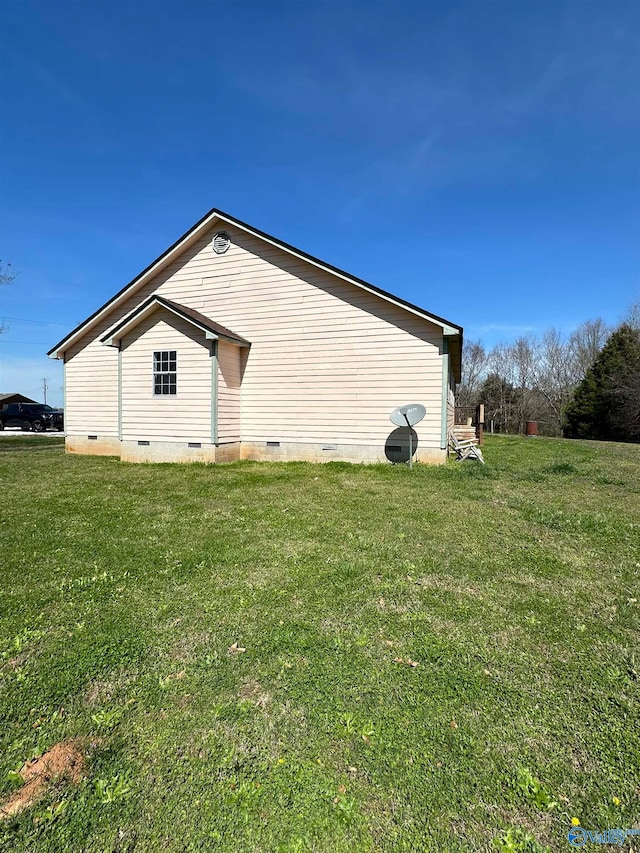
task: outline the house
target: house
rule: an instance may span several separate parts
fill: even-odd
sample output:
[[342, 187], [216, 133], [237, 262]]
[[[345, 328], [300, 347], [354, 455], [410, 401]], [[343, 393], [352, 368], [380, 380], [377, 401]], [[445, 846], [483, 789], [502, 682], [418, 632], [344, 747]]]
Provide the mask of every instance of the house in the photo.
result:
[[16, 392], [11, 393], [6, 393], [0, 394], [0, 410], [5, 409], [9, 405], [15, 403], [35, 403], [38, 402], [21, 394]]
[[460, 376], [462, 328], [336, 268], [214, 208], [142, 272], [51, 350], [48, 356], [64, 360], [66, 447], [71, 453], [117, 455], [127, 461], [337, 460], [368, 461], [407, 458], [408, 428], [394, 428], [388, 417], [399, 404], [418, 403], [426, 406], [426, 418], [414, 428], [417, 461], [445, 462], [448, 427], [453, 423], [454, 387]]

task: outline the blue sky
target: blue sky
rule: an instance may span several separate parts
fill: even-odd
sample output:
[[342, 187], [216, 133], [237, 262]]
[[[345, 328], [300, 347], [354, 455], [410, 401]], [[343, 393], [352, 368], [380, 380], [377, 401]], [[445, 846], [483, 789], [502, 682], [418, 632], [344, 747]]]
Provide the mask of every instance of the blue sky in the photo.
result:
[[0, 292], [0, 317], [9, 328], [0, 338], [0, 391], [20, 391], [41, 400], [41, 376], [49, 378], [49, 402], [62, 402], [61, 365], [44, 357], [49, 348], [112, 295], [212, 207], [217, 207], [310, 253], [464, 326], [466, 336], [491, 343], [554, 326], [566, 331], [596, 315], [614, 324], [640, 295], [640, 3], [621, 0], [426, 2], [233, 2], [14, 0], [0, 5], [0, 192], [0, 256], [19, 276]]

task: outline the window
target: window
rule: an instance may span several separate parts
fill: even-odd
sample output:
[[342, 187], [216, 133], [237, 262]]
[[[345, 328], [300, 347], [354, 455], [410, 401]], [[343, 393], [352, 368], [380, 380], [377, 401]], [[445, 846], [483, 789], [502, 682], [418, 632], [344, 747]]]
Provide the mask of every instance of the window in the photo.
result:
[[176, 395], [176, 387], [177, 365], [176, 351], [155, 351], [153, 355], [154, 389], [154, 395]]

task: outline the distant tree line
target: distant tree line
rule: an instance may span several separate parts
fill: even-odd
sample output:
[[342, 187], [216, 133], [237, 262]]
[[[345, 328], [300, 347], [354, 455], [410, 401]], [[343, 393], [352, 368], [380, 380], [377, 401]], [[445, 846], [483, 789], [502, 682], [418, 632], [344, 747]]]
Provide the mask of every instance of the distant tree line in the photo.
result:
[[640, 301], [631, 308], [622, 324], [613, 330], [601, 318], [585, 322], [566, 338], [552, 327], [540, 337], [524, 336], [509, 344], [500, 343], [488, 352], [480, 341], [468, 341], [464, 347], [462, 380], [456, 392], [456, 405], [463, 406], [485, 405], [485, 424], [498, 432], [523, 433], [528, 420], [538, 421], [543, 434], [570, 437], [639, 442], [640, 438]]

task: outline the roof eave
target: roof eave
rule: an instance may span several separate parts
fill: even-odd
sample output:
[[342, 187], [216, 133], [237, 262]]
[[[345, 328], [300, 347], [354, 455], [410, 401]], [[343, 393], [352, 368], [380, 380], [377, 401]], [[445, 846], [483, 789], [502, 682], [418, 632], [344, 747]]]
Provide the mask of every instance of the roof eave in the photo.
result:
[[61, 358], [66, 350], [68, 349], [107, 313], [116, 308], [120, 300], [125, 301], [133, 287], [139, 288], [154, 275], [161, 271], [164, 266], [170, 263], [172, 257], [182, 252], [191, 242], [195, 242], [202, 230], [206, 230], [217, 215], [217, 211], [214, 208], [179, 238], [163, 253], [112, 297], [50, 350], [47, 355], [52, 358]]
[[348, 273], [322, 261], [241, 221], [217, 209], [213, 208], [154, 261], [126, 285], [106, 303], [58, 343], [47, 355], [52, 358], [59, 358], [103, 316], [117, 306], [118, 302], [127, 298], [133, 288], [138, 288], [168, 265], [174, 256], [178, 255], [217, 219], [239, 228], [271, 245], [336, 276], [399, 307], [412, 313], [443, 329], [450, 328], [462, 333], [462, 327], [423, 309]]
[[462, 330], [450, 334], [444, 333], [444, 336], [448, 339], [449, 353], [451, 361], [451, 366], [456, 384], [461, 382], [462, 359], [463, 339], [463, 333]]
[[221, 211], [217, 211], [217, 217], [223, 221], [240, 228], [279, 249], [283, 249], [296, 257], [333, 274], [352, 284], [357, 286], [423, 318], [430, 322], [443, 328], [450, 328], [462, 333], [462, 327], [436, 315], [429, 313], [420, 307], [346, 272], [265, 233]]
[[203, 333], [206, 340], [223, 340], [241, 347], [247, 347], [251, 344], [246, 340], [228, 335], [209, 327], [184, 311], [180, 306], [157, 295], [153, 295], [144, 303], [136, 308], [126, 317], [113, 326], [99, 341], [105, 346], [118, 347], [122, 338], [139, 325], [143, 320], [152, 315], [161, 308], [180, 318]]

